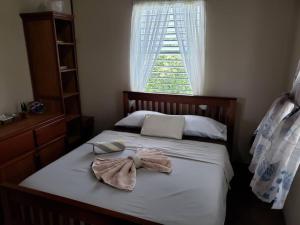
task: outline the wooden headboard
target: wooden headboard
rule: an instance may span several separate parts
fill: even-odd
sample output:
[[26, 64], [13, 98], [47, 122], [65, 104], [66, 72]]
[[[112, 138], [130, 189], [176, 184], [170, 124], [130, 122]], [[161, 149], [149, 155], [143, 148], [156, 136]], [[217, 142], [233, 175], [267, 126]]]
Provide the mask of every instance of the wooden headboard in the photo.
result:
[[167, 114], [180, 115], [188, 114], [191, 115], [199, 115], [209, 117], [214, 119], [226, 125], [227, 127], [227, 133], [228, 137], [227, 144], [229, 148], [228, 150], [231, 151], [233, 143], [233, 136], [235, 117], [235, 113], [237, 98], [221, 97], [199, 96], [173, 95], [167, 94], [162, 94], [146, 93], [125, 91], [123, 92], [124, 110], [124, 115], [127, 116], [128, 114], [138, 110], [148, 110], [160, 112]]

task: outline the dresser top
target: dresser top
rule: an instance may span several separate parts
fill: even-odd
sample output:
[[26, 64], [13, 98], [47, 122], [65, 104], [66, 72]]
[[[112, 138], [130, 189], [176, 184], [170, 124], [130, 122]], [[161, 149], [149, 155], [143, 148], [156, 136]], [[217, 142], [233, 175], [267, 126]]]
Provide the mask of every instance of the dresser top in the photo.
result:
[[0, 125], [0, 141], [1, 141], [10, 137], [18, 134], [23, 132], [27, 130], [29, 130], [41, 125], [46, 124], [61, 118], [64, 118], [64, 115], [60, 114], [30, 114], [25, 118], [8, 124], [2, 125]]

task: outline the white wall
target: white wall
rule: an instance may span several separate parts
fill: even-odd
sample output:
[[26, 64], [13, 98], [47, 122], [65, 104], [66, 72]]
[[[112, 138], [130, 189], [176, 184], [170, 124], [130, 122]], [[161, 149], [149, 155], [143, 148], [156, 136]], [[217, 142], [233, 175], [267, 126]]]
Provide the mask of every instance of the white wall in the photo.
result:
[[[288, 64], [293, 25], [292, 20], [294, 13], [294, 0], [208, 0], [207, 5], [207, 55], [205, 92], [207, 95], [232, 96], [239, 98], [239, 104], [236, 137], [237, 148], [236, 157], [245, 161], [248, 160], [249, 141], [250, 136], [274, 98], [286, 90], [287, 76], [289, 68]], [[109, 128], [122, 116], [122, 98], [121, 91], [129, 89], [129, 53], [130, 25], [132, 5], [132, 0], [88, 0], [84, 1], [74, 0], [75, 11], [76, 33], [78, 48], [79, 74], [83, 113], [95, 116], [97, 130]]]
[[129, 54], [130, 28], [132, 5], [132, 0], [89, 0], [85, 1], [79, 0], [75, 0], [74, 4], [78, 60], [82, 110], [84, 114], [95, 116], [95, 126], [97, 130], [110, 128], [122, 115], [122, 90], [129, 90]]
[[[19, 13], [22, 12], [27, 12], [38, 11], [42, 9], [41, 5], [45, 0], [7, 0], [1, 2], [0, 13], [0, 87], [0, 114], [6, 112], [16, 112], [19, 101], [28, 101], [32, 100], [32, 92], [30, 76], [23, 30], [22, 23]], [[70, 6], [68, 1], [66, 0], [66, 12], [70, 11]]]
[[236, 143], [236, 157], [246, 162], [249, 157], [248, 153], [250, 136], [256, 127], [273, 100], [279, 95], [286, 90], [287, 77], [289, 74], [289, 63], [293, 30], [294, 9], [295, 1], [291, 0], [284, 1], [280, 0], [207, 0], [207, 38], [206, 91], [207, 95], [230, 96], [239, 97], [238, 119], [236, 130], [237, 135], [235, 139]]

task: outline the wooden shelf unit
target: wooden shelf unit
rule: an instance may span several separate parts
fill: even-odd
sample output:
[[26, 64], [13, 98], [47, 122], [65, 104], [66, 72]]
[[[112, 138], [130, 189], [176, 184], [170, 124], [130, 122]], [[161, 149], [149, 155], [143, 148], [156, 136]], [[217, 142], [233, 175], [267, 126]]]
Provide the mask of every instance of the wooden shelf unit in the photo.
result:
[[[35, 100], [42, 101], [45, 105], [47, 110], [53, 113], [60, 112], [65, 114], [67, 125], [67, 140], [77, 140], [80, 135], [80, 119], [81, 115], [80, 96], [78, 81], [77, 61], [76, 52], [76, 42], [74, 32], [74, 23], [73, 16], [67, 14], [52, 12], [41, 12], [37, 13], [25, 13], [20, 15], [23, 21], [24, 30], [31, 74], [33, 90]], [[69, 127], [68, 123], [73, 123]], [[68, 129], [78, 129], [71, 131]]]

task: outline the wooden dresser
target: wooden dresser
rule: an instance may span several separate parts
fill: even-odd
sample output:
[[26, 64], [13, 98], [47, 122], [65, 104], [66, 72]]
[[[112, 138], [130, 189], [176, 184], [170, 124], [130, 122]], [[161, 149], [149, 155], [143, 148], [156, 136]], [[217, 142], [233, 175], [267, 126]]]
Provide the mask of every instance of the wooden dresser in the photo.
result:
[[65, 146], [66, 124], [64, 115], [50, 115], [44, 114], [42, 115], [30, 115], [25, 119], [9, 124], [0, 126], [0, 182], [9, 182], [18, 183], [39, 169], [63, 155], [65, 151]]

